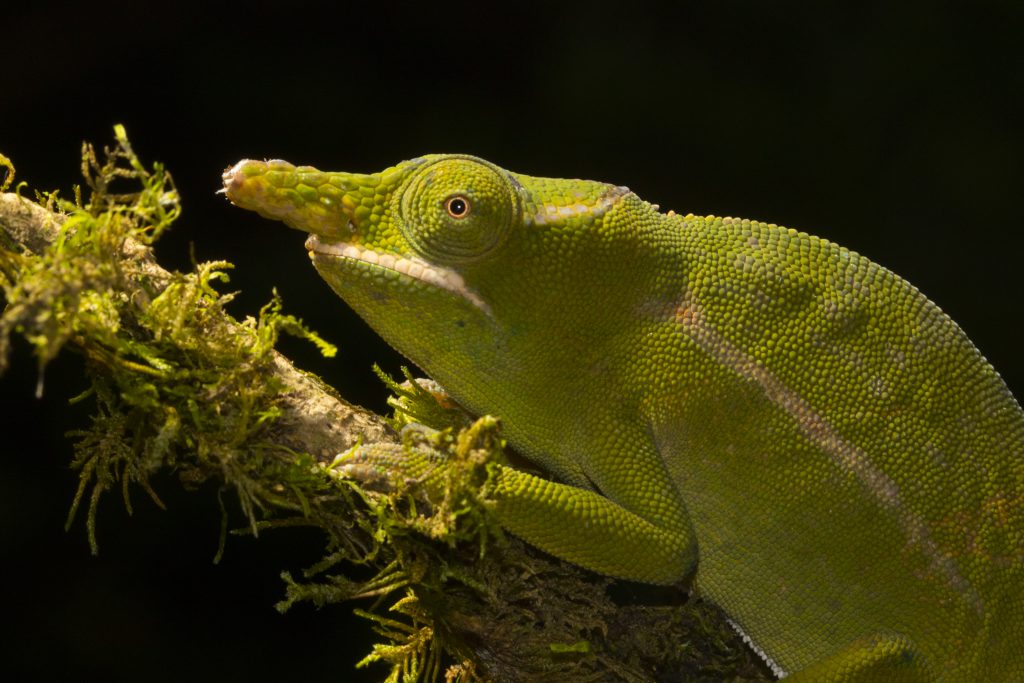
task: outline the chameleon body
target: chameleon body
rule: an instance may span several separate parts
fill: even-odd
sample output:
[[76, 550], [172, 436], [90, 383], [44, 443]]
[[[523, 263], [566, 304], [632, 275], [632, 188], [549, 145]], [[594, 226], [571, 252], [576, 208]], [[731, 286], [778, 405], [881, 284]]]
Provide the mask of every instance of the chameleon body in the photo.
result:
[[[753, 221], [663, 213], [623, 187], [596, 182], [529, 177], [465, 155], [431, 155], [372, 174], [327, 173], [282, 162], [241, 161], [223, 176], [230, 201], [312, 234], [306, 244], [315, 267], [334, 290], [391, 344], [429, 374], [471, 411], [502, 416], [508, 442], [551, 474], [553, 481], [505, 467], [499, 476], [496, 514], [505, 528], [558, 557], [608, 575], [665, 584], [691, 577], [699, 592], [719, 605], [775, 670], [796, 680], [1024, 680], [1024, 414], [1002, 380], [953, 321], [908, 282], [854, 252], [796, 230]], [[380, 465], [401, 470], [402, 463], [382, 458]]]

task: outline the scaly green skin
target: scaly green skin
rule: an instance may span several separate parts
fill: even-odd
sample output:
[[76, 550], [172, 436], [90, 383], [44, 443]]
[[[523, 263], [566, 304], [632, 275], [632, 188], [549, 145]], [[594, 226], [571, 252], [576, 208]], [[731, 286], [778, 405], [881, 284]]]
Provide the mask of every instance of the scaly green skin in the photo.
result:
[[[326, 173], [281, 162], [241, 162], [224, 174], [230, 201], [315, 235], [307, 243], [315, 266], [328, 283], [389, 342], [438, 381], [471, 412], [501, 415], [510, 444], [550, 472], [561, 484], [507, 468], [500, 475], [497, 515], [507, 529], [559, 557], [610, 575], [656, 583], [674, 582], [695, 573], [695, 586], [721, 607], [777, 669], [807, 680], [1007, 680], [1024, 678], [1024, 510], [1024, 415], [1002, 381], [953, 321], [907, 282], [861, 256], [818, 238], [770, 224], [660, 212], [624, 188], [590, 181], [542, 179], [511, 173], [471, 156], [436, 155], [405, 162], [376, 175]], [[368, 451], [354, 457], [353, 471], [370, 463], [396, 475], [423, 465]]]

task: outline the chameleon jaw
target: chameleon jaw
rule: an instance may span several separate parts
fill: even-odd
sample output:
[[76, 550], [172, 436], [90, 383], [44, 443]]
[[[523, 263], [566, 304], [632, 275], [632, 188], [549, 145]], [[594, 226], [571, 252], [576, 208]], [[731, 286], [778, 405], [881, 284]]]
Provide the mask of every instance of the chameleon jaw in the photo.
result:
[[389, 253], [382, 253], [349, 242], [322, 242], [316, 234], [311, 234], [305, 244], [311, 259], [316, 260], [318, 256], [345, 259], [379, 267], [448, 291], [461, 297], [479, 309], [490, 318], [491, 314], [490, 307], [477, 293], [467, 287], [461, 275], [450, 269], [428, 263], [415, 257], [409, 258]]

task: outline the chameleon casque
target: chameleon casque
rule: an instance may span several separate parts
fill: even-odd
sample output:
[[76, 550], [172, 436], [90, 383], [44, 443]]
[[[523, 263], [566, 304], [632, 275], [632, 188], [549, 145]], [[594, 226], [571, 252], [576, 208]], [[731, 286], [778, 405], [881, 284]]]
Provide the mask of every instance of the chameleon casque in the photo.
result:
[[280, 161], [243, 161], [224, 173], [225, 193], [233, 203], [306, 232], [312, 263], [329, 285], [379, 333], [473, 413], [500, 415], [508, 443], [551, 474], [555, 482], [507, 467], [498, 475], [497, 519], [511, 532], [558, 557], [608, 575], [650, 583], [672, 583], [691, 576], [701, 594], [718, 604], [778, 673], [813, 681], [1024, 680], [1024, 414], [1002, 380], [955, 323], [907, 281], [856, 253], [806, 233], [754, 221], [664, 213], [620, 185], [524, 176], [467, 155], [429, 155], [371, 174], [329, 173]]

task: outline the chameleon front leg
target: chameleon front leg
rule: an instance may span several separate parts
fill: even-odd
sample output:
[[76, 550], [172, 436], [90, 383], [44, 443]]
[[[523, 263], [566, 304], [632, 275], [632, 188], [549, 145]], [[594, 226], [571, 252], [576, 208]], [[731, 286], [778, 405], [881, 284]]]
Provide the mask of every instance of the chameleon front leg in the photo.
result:
[[927, 683], [939, 679], [922, 659], [913, 645], [906, 637], [895, 635], [876, 635], [857, 640], [836, 654], [786, 677], [786, 682], [801, 683]]
[[[688, 576], [696, 566], [697, 544], [688, 517], [676, 510], [666, 519], [650, 520], [593, 491], [555, 482], [499, 464], [495, 487], [495, 514], [503, 528], [532, 544], [560, 558], [600, 573], [621, 578], [658, 584], [669, 584]], [[359, 446], [342, 457], [335, 467], [344, 473], [369, 484], [421, 482], [430, 490], [432, 485], [442, 481], [446, 461], [430, 449], [393, 445]]]
[[697, 565], [697, 543], [688, 515], [656, 523], [639, 515], [595, 492], [552, 481], [504, 466], [498, 477], [496, 515], [504, 528], [530, 543], [558, 557], [600, 573], [625, 579], [658, 584], [670, 584], [690, 575]]

